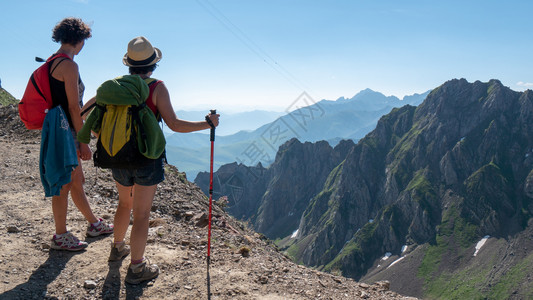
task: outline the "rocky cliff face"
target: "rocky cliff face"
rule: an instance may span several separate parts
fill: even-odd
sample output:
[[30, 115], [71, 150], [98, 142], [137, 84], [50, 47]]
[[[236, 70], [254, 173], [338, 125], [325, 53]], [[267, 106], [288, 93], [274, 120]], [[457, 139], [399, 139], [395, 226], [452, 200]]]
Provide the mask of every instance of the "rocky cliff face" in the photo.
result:
[[[227, 197], [227, 211], [238, 218], [243, 220], [247, 220], [256, 215], [260, 205], [260, 200], [266, 191], [270, 178], [270, 170], [263, 168], [261, 163], [254, 167], [248, 167], [241, 164], [233, 163], [221, 166], [214, 175], [213, 180], [213, 199], [222, 201], [223, 197]], [[194, 182], [208, 195], [210, 182], [209, 173], [205, 172], [200, 172]]]
[[269, 168], [272, 175], [267, 188], [267, 192], [263, 195], [257, 216], [253, 221], [255, 229], [273, 239], [285, 237], [293, 232], [298, 226], [300, 218], [310, 199], [320, 191], [331, 169], [340, 163], [345, 156], [346, 149], [353, 146], [353, 142], [343, 142], [333, 149], [327, 142], [307, 143], [302, 144], [294, 138], [279, 148], [276, 158], [276, 162]]
[[[348, 150], [355, 144], [351, 141], [343, 141], [333, 148], [325, 141], [314, 143], [301, 143], [296, 139], [292, 139], [280, 147], [274, 163], [267, 169], [263, 168], [260, 164], [254, 167], [249, 167], [235, 163], [222, 166], [214, 175], [214, 198], [218, 199], [224, 196], [228, 197], [228, 212], [240, 219], [250, 221], [255, 229], [272, 239], [280, 238], [289, 235], [298, 228], [300, 218], [310, 199], [320, 191], [325, 180], [332, 168], [336, 166], [345, 157]], [[209, 174], [204, 172], [198, 175], [195, 181], [207, 194], [209, 183]]]
[[[530, 90], [523, 92], [512, 91], [496, 80], [470, 83], [463, 79], [448, 81], [431, 92], [419, 107], [410, 106], [394, 109], [379, 121], [376, 128], [356, 145], [343, 144], [342, 149], [329, 149], [320, 143], [304, 146], [293, 140], [281, 147], [274, 164], [263, 172], [269, 175], [261, 187], [260, 197], [247, 200], [256, 204], [257, 210], [248, 211], [246, 215], [256, 229], [272, 238], [288, 237], [281, 242], [291, 257], [300, 263], [355, 278], [365, 275], [385, 253], [401, 256], [406, 246], [429, 245], [428, 251], [421, 255], [420, 276], [425, 279], [460, 266], [456, 264], [444, 265], [441, 254], [451, 255], [457, 261], [483, 236], [504, 238], [522, 232], [533, 212], [531, 201], [533, 193], [533, 94]], [[290, 235], [297, 221], [298, 230], [290, 239]], [[298, 217], [291, 219], [287, 217], [291, 211]], [[286, 230], [277, 229], [278, 224], [286, 225]]]
[[[385, 253], [400, 253], [401, 245], [435, 243], [442, 237], [451, 237], [457, 242], [466, 245], [485, 235], [507, 236], [523, 229], [531, 213], [530, 199], [524, 191], [532, 167], [533, 131], [531, 127], [533, 98], [531, 91], [520, 93], [512, 91], [497, 81], [468, 83], [464, 80], [451, 80], [433, 91], [419, 107], [402, 107], [381, 119], [376, 129], [355, 146], [339, 169], [331, 174], [329, 184], [312, 200], [301, 221], [297, 241], [292, 247], [294, 257], [303, 263], [329, 270], [340, 270], [343, 274], [357, 278], [364, 274], [376, 260]], [[452, 231], [460, 229], [462, 234], [455, 236]]]

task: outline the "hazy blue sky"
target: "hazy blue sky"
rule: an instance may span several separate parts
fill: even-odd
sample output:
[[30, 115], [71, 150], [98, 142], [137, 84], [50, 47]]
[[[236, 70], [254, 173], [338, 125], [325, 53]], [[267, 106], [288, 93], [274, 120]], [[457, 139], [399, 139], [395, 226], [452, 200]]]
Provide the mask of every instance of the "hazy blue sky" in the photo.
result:
[[203, 0], [120, 1], [116, 0], [52, 0], [10, 1], [2, 0], [0, 6], [0, 57], [0, 75], [2, 86], [20, 99], [30, 74], [38, 65], [34, 60], [35, 56], [48, 57], [60, 46], [51, 40], [51, 30], [62, 18], [70, 16], [79, 17], [92, 25], [93, 34], [76, 60], [86, 87], [85, 101], [95, 95], [96, 89], [103, 81], [126, 73], [127, 69], [121, 62], [129, 40], [140, 35], [146, 36], [154, 45], [162, 50], [163, 58], [153, 76], [166, 81], [175, 109], [190, 109], [249, 110], [255, 108], [284, 110], [305, 90], [315, 100], [351, 97], [365, 88], [400, 97], [432, 89], [453, 78], [465, 78], [469, 81], [498, 79], [515, 91], [533, 87], [533, 17], [533, 1], [506, 0], [446, 1], [415, 0], [335, 1], [271, 0], [267, 1]]

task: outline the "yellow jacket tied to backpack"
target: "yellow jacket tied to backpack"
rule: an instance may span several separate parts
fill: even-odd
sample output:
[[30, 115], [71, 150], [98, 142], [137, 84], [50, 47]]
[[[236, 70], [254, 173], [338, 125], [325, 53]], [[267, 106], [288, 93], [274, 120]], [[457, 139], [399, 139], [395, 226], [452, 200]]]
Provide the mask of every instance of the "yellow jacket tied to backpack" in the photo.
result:
[[[137, 154], [129, 152], [138, 152], [147, 159], [156, 159], [162, 156], [166, 143], [163, 133], [154, 114], [145, 104], [149, 94], [149, 88], [146, 82], [139, 75], [125, 75], [105, 82], [97, 89], [96, 102], [96, 107], [89, 115], [83, 127], [78, 133], [77, 139], [83, 143], [89, 143], [91, 130], [98, 134], [97, 150], [95, 154], [95, 164], [98, 165], [97, 157], [112, 160], [109, 166], [106, 161], [100, 167], [134, 167], [141, 159], [133, 157]], [[100, 144], [106, 153], [98, 153]], [[132, 140], [136, 140], [135, 145], [128, 145]]]

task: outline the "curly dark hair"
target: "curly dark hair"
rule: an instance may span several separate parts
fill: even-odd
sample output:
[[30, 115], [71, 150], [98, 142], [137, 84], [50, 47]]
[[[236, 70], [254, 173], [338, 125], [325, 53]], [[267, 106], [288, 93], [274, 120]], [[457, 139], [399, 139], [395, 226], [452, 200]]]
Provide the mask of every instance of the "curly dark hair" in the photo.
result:
[[91, 37], [91, 28], [85, 23], [81, 19], [77, 18], [70, 17], [64, 19], [60, 22], [54, 27], [52, 37], [53, 41], [62, 43], [63, 44], [69, 44], [74, 45], [87, 39]]
[[129, 67], [129, 73], [133, 75], [137, 74], [140, 75], [146, 74], [155, 70], [157, 66], [157, 64], [153, 64], [153, 65], [142, 67]]

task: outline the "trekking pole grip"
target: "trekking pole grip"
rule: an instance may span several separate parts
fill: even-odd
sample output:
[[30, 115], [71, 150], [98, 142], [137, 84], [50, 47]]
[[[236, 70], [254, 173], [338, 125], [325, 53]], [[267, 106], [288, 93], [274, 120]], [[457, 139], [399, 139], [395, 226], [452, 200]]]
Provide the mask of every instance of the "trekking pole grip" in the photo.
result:
[[[210, 141], [215, 141], [215, 127], [211, 120], [210, 119], [208, 114], [205, 118], [207, 122], [210, 126], [211, 127], [210, 132]], [[210, 110], [210, 112], [212, 115], [216, 114], [216, 109], [212, 110]]]

